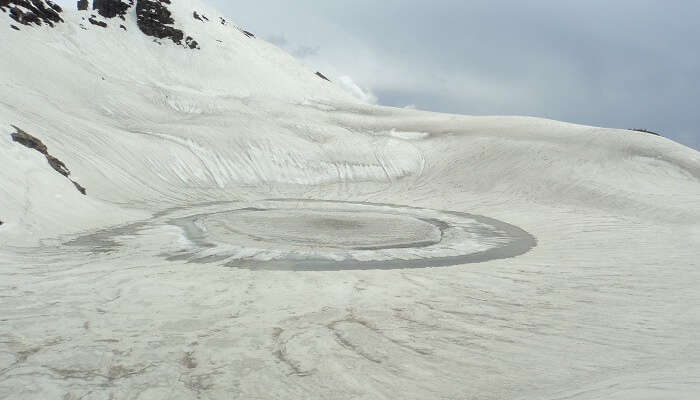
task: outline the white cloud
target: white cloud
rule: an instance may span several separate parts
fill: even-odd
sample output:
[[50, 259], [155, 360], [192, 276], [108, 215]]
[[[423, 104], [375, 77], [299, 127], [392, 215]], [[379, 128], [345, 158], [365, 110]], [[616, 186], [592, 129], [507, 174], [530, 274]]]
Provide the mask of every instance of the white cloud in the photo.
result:
[[342, 76], [337, 79], [337, 83], [339, 84], [342, 89], [351, 94], [355, 97], [367, 103], [376, 104], [378, 99], [372, 92], [366, 89], [363, 89], [356, 84], [353, 79], [348, 76]]

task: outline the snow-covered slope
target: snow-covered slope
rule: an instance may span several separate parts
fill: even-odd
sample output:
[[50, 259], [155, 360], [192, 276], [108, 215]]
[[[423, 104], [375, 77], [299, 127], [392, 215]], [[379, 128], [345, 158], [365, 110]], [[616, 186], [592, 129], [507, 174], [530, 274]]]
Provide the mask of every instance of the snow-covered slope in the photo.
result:
[[[63, 10], [49, 1], [2, 1], [0, 7], [0, 299], [0, 398], [220, 398], [639, 398], [695, 398], [700, 392], [698, 384], [700, 310], [698, 248], [700, 241], [700, 153], [666, 139], [643, 133], [575, 125], [536, 118], [455, 116], [367, 105], [197, 0], [84, 1]], [[396, 249], [339, 250], [333, 239], [313, 251], [279, 243], [260, 252], [253, 244], [218, 252], [197, 240], [210, 229], [220, 237], [236, 227], [215, 224], [196, 233], [169, 221], [199, 213], [229, 212], [231, 201], [254, 211], [281, 199], [299, 199], [296, 208], [308, 207], [310, 199], [353, 203], [319, 203], [299, 218], [312, 219], [325, 210], [345, 207], [334, 222], [353, 229], [351, 214], [397, 225], [387, 234]], [[471, 239], [476, 250], [501, 243], [464, 229], [469, 240], [440, 227], [452, 218], [465, 218], [464, 226], [504, 226], [471, 213], [513, 224], [514, 238], [527, 230], [538, 246], [483, 263], [439, 268], [365, 270], [381, 261], [423, 259], [427, 253], [461, 257]], [[285, 257], [303, 262], [308, 252], [334, 260], [333, 271], [265, 271], [265, 262]], [[69, 178], [86, 188], [85, 195], [47, 163], [47, 156], [12, 139], [18, 128], [37, 139], [70, 170]], [[437, 217], [445, 248], [405, 245], [404, 240], [424, 242], [398, 231], [410, 226], [433, 236]], [[271, 231], [285, 226], [299, 237], [320, 238], [300, 231], [289, 207], [274, 203], [285, 215], [265, 217]], [[247, 250], [261, 270], [233, 269]], [[243, 224], [254, 216], [233, 214], [226, 223]]]

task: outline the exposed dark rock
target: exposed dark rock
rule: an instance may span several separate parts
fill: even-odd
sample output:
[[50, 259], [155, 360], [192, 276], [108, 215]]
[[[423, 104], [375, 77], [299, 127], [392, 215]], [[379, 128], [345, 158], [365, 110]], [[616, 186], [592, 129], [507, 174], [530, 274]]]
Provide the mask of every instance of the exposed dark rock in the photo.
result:
[[46, 0], [46, 4], [50, 5], [48, 6], [50, 7], [59, 14], [63, 12], [63, 9], [57, 4], [50, 0]]
[[186, 45], [191, 49], [199, 49], [199, 47], [198, 42], [191, 37], [189, 36], [187, 36], [187, 37], [185, 40]]
[[250, 38], [255, 38], [255, 35], [254, 34], [250, 32], [245, 30], [241, 30], [241, 32], [245, 35]]
[[12, 29], [19, 31], [20, 30], [17, 26], [13, 25], [10, 25]]
[[124, 1], [118, 0], [93, 0], [93, 10], [97, 10], [100, 15], [106, 18], [113, 18], [117, 16], [124, 20], [124, 16], [131, 6], [133, 6], [134, 2], [133, 0]]
[[4, 224], [4, 223], [1, 219], [0, 222], [0, 226]]
[[227, 23], [227, 22], [224, 18], [220, 17], [219, 17], [221, 25], [226, 25]]
[[40, 140], [32, 136], [25, 132], [21, 129], [13, 125], [11, 126], [17, 131], [11, 135], [12, 139], [16, 142], [21, 144], [26, 147], [33, 149], [45, 155], [48, 155], [47, 146], [43, 144]]
[[59, 13], [63, 11], [61, 7], [49, 0], [0, 0], [0, 9], [4, 12], [9, 12], [9, 16], [18, 23], [25, 25], [34, 24], [40, 26], [46, 24], [53, 27], [55, 23], [64, 22]]
[[49, 153], [46, 145], [42, 141], [19, 128], [13, 125], [11, 126], [17, 131], [11, 135], [12, 140], [28, 148], [33, 149], [43, 154], [52, 168], [56, 171], [70, 180], [74, 185], [78, 191], [84, 195], [86, 194], [86, 189], [70, 178], [70, 171], [64, 163]]
[[107, 27], [107, 24], [105, 22], [101, 21], [99, 21], [91, 17], [88, 20], [91, 24], [99, 26], [105, 28]]
[[316, 72], [316, 75], [321, 78], [325, 80], [330, 82], [330, 78], [329, 80], [325, 75], [320, 72]]
[[49, 154], [46, 154], [47, 161], [48, 161], [50, 166], [56, 171], [58, 172], [62, 175], [66, 177], [70, 176], [70, 171], [63, 162]]
[[193, 18], [203, 22], [208, 21], [210, 20], [203, 14], [200, 15], [197, 11], [193, 11]]
[[181, 45], [185, 36], [182, 30], [170, 26], [174, 23], [171, 13], [164, 4], [171, 4], [169, 0], [137, 0], [136, 4], [137, 24], [141, 31], [146, 35], [161, 39], [168, 38], [177, 44]]
[[78, 0], [77, 3], [77, 9], [83, 11], [88, 9], [88, 0]]
[[123, 25], [118, 26], [125, 31], [127, 31], [127, 28]]
[[638, 132], [646, 133], [658, 136], [663, 136], [659, 133], [644, 129], [630, 129], [630, 130]]
[[63, 11], [61, 7], [50, 0], [46, 0], [46, 4], [48, 4], [52, 9], [58, 13], [62, 13]]
[[81, 194], [86, 195], [86, 190], [83, 186], [76, 182], [72, 180], [71, 181], [76, 188]]

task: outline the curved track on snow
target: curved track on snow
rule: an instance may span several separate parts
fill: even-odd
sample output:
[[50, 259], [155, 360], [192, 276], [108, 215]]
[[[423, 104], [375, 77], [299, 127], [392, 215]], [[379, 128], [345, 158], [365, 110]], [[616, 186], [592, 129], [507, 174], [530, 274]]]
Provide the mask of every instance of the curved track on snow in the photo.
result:
[[[469, 264], [519, 256], [532, 249], [536, 244], [535, 238], [520, 228], [491, 218], [460, 212], [443, 211], [387, 204], [376, 204], [364, 202], [326, 201], [302, 199], [281, 199], [242, 203], [225, 202], [163, 212], [156, 218], [123, 228], [107, 229], [71, 240], [68, 244], [93, 253], [118, 251], [118, 247], [143, 248], [143, 243], [158, 241], [149, 232], [157, 231], [158, 227], [175, 226], [181, 229], [186, 240], [181, 248], [167, 253], [157, 252], [170, 260], [185, 260], [191, 263], [217, 263], [228, 267], [261, 270], [325, 271], [424, 268]], [[115, 245], [117, 240], [123, 242], [121, 246]], [[115, 244], [105, 247], [105, 242]]]

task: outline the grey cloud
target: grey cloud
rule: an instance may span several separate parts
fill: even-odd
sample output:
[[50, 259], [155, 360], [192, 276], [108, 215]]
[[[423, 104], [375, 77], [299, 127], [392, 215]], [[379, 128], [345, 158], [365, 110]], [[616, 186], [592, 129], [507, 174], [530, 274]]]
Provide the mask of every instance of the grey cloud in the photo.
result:
[[293, 55], [298, 58], [304, 58], [319, 55], [320, 51], [320, 46], [311, 46], [301, 45], [292, 50]]
[[286, 50], [297, 58], [302, 59], [309, 57], [318, 55], [320, 52], [320, 46], [297, 45], [290, 43], [284, 35], [280, 34], [269, 34], [264, 36], [264, 39], [273, 44], [277, 46]]
[[267, 35], [263, 38], [269, 42], [281, 48], [286, 48], [289, 44], [288, 40], [282, 35], [280, 34], [269, 34], [271, 35]]

